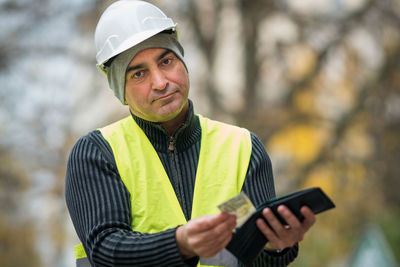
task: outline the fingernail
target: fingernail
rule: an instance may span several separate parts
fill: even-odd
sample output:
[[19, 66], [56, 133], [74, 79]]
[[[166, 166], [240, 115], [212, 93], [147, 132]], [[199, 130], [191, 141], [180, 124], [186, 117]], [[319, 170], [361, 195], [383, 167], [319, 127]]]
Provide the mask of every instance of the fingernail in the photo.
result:
[[287, 208], [283, 205], [279, 205], [277, 209], [279, 210], [277, 211], [285, 211], [286, 209]]

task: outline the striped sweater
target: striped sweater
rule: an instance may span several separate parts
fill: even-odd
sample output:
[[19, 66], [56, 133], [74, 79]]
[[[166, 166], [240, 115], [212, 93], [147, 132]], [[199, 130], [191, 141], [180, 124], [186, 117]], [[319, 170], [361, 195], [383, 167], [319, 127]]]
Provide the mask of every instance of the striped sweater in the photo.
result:
[[[80, 138], [71, 151], [67, 165], [65, 194], [67, 206], [74, 226], [78, 236], [84, 246], [92, 266], [193, 266], [197, 265], [198, 257], [184, 261], [179, 252], [175, 237], [176, 228], [153, 234], [147, 234], [131, 231], [131, 219], [130, 194], [124, 185], [119, 175], [111, 148], [99, 131], [95, 130]], [[184, 125], [171, 138], [159, 123], [152, 123], [132, 115], [136, 122], [143, 130], [153, 145], [167, 173], [186, 218], [190, 219], [196, 171], [200, 149], [201, 131], [198, 117], [194, 115], [192, 102]], [[242, 190], [249, 196], [255, 206], [275, 196], [271, 163], [261, 141], [251, 132], [252, 146], [252, 152], [248, 170]], [[287, 266], [298, 254], [298, 245], [276, 254], [265, 251], [256, 259], [254, 266]]]

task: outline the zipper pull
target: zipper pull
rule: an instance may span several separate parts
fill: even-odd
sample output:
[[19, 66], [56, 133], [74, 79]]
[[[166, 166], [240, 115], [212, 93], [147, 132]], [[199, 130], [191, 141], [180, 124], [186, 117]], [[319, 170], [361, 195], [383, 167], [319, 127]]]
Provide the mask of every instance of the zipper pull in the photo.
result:
[[168, 149], [171, 151], [175, 150], [174, 149], [174, 140], [173, 136], [170, 136], [170, 140]]

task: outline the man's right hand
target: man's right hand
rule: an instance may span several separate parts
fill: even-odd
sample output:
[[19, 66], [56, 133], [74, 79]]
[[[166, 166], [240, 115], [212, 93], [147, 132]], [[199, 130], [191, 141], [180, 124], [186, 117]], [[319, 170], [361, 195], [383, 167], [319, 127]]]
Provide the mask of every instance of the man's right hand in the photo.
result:
[[229, 243], [232, 237], [233, 231], [236, 225], [236, 216], [224, 212], [218, 213], [220, 214], [202, 216], [189, 221], [184, 225], [178, 227], [176, 231], [176, 238], [179, 249], [184, 259], [187, 259], [196, 256], [207, 258], [215, 256], [219, 252]]

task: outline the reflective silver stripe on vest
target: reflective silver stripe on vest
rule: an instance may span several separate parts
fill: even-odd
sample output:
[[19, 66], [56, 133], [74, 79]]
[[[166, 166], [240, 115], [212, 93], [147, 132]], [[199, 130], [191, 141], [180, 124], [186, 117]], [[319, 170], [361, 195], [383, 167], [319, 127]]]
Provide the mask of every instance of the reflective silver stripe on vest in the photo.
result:
[[76, 267], [92, 267], [92, 266], [89, 261], [87, 257], [84, 258], [76, 259]]
[[200, 258], [200, 263], [201, 265], [218, 266], [226, 266], [235, 267], [239, 266], [237, 258], [227, 250], [223, 248], [223, 250], [218, 253], [218, 254], [211, 258]]

